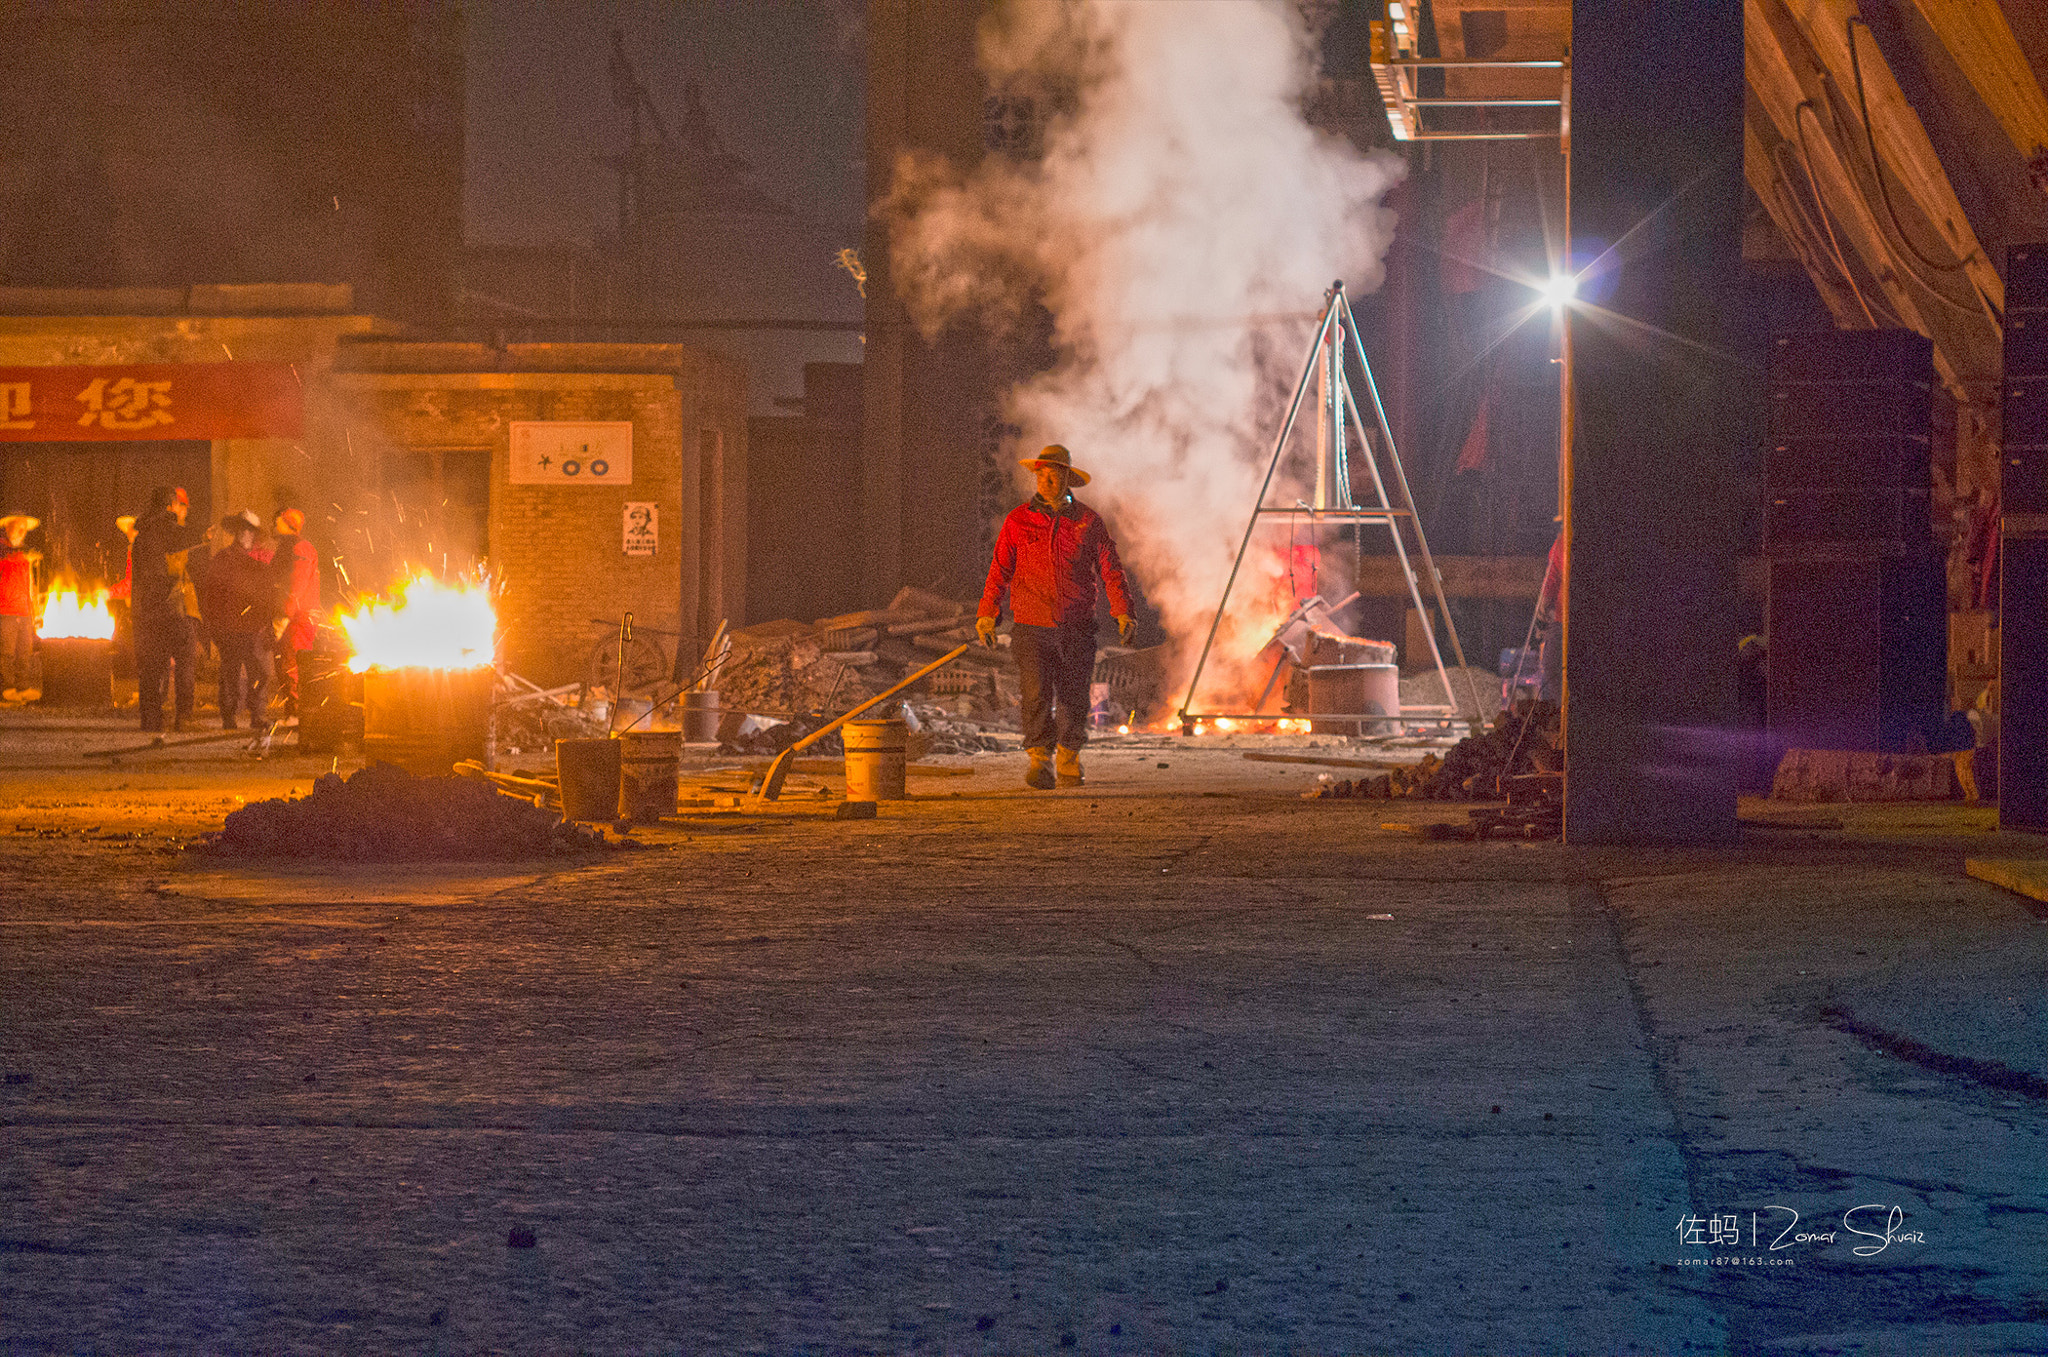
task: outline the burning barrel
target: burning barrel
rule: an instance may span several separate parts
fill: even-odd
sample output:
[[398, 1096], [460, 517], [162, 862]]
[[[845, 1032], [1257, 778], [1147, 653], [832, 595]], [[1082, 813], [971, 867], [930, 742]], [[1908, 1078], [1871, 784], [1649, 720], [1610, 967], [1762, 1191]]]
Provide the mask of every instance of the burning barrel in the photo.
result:
[[1308, 707], [1314, 733], [1351, 735], [1395, 733], [1400, 718], [1399, 675], [1392, 643], [1320, 633], [1312, 633], [1307, 642]]
[[457, 761], [485, 759], [495, 671], [489, 668], [437, 669], [410, 667], [390, 670], [373, 668], [363, 672], [364, 754], [366, 762], [388, 762], [419, 776], [446, 776]]
[[338, 619], [355, 652], [347, 667], [362, 676], [365, 760], [389, 762], [417, 775], [446, 775], [455, 762], [471, 759], [486, 761], [492, 696], [494, 687], [495, 616], [487, 586], [477, 582], [444, 583], [422, 574], [406, 583], [391, 601], [368, 604]]
[[107, 709], [113, 705], [114, 620], [102, 590], [87, 600], [81, 593], [66, 590], [49, 594], [40, 628], [42, 681], [40, 705], [80, 709]]

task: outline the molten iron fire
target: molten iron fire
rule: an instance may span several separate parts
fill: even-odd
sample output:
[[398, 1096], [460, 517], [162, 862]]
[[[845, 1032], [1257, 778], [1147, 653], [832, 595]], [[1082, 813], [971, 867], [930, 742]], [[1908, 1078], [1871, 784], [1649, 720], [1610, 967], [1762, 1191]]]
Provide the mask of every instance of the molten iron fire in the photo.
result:
[[47, 596], [39, 634], [43, 639], [73, 639], [112, 640], [115, 632], [115, 623], [107, 602], [105, 589], [94, 590], [88, 595], [80, 590], [67, 588], [53, 591]]
[[367, 602], [352, 612], [337, 612], [337, 621], [354, 651], [348, 667], [357, 674], [373, 668], [471, 669], [491, 665], [495, 657], [496, 617], [490, 587], [483, 580], [460, 580], [447, 584], [422, 571], [406, 582], [387, 600]]

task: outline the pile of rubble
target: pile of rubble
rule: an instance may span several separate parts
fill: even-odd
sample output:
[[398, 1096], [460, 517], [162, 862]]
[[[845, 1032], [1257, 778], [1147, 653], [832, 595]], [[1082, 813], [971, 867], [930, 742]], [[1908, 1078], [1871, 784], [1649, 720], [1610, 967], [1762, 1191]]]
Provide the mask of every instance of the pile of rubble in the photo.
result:
[[[706, 686], [718, 689], [723, 710], [786, 719], [788, 725], [728, 737], [729, 753], [773, 754], [818, 725], [814, 718], [834, 716], [887, 689], [962, 644], [976, 640], [974, 605], [910, 586], [900, 591], [887, 607], [824, 618], [808, 624], [786, 618], [734, 631], [732, 650]], [[924, 679], [902, 696], [925, 753], [971, 753], [1003, 747], [992, 731], [1015, 732], [1020, 696], [1015, 668], [1004, 648], [974, 646], [951, 664]], [[1152, 702], [1149, 653], [1110, 646], [1102, 649], [1096, 678], [1108, 685], [1111, 707], [1134, 710]], [[834, 736], [814, 747], [824, 756]]]
[[1555, 704], [1525, 699], [1510, 713], [1505, 713], [1493, 728], [1462, 740], [1440, 757], [1431, 752], [1414, 765], [1356, 779], [1326, 783], [1310, 795], [1314, 798], [1493, 800], [1510, 798], [1518, 779], [1562, 773], [1564, 758], [1559, 742], [1559, 712]]
[[536, 807], [532, 801], [502, 794], [487, 783], [456, 777], [417, 777], [391, 765], [378, 762], [345, 779], [334, 772], [319, 777], [310, 796], [260, 801], [229, 814], [221, 831], [197, 850], [226, 857], [282, 857], [364, 862], [477, 860], [506, 861], [597, 851], [605, 847], [602, 833], [563, 823], [557, 814]]

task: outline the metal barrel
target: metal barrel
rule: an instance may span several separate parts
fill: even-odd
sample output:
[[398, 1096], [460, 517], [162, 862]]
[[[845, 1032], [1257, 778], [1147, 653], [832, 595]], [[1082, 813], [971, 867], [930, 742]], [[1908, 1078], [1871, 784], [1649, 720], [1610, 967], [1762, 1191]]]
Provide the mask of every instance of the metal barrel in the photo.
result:
[[720, 696], [717, 690], [693, 690], [683, 693], [681, 715], [683, 726], [683, 739], [695, 743], [716, 742], [719, 738], [719, 728], [721, 719]]
[[40, 644], [42, 676], [40, 706], [78, 709], [106, 709], [112, 706], [113, 642], [106, 640], [79, 638], [43, 638]]
[[1400, 714], [1399, 669], [1395, 664], [1316, 665], [1307, 669], [1309, 685], [1309, 711], [1313, 733], [1349, 735], [1387, 733], [1397, 728]]
[[303, 651], [298, 655], [299, 675], [297, 746], [302, 753], [332, 755], [341, 753], [348, 744], [360, 745], [364, 737], [363, 677], [348, 670], [346, 657], [324, 648]]
[[620, 780], [617, 807], [620, 818], [650, 822], [677, 813], [682, 731], [664, 732], [627, 732], [620, 736]]
[[415, 668], [367, 671], [363, 674], [364, 746], [365, 761], [390, 763], [419, 776], [447, 776], [456, 761], [486, 759], [494, 671], [487, 667], [453, 670]]
[[906, 798], [907, 724], [901, 717], [881, 720], [848, 722], [841, 731], [844, 748], [848, 799], [854, 801], [902, 800]]

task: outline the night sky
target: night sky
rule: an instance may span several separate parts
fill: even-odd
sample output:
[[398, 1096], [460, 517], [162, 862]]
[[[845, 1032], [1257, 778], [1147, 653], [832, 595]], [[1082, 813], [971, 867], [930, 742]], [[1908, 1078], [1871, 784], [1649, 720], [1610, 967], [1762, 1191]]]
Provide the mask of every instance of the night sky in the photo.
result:
[[467, 0], [467, 235], [472, 242], [533, 244], [567, 239], [589, 241], [616, 224], [616, 176], [595, 158], [615, 152], [623, 142], [625, 113], [613, 105], [608, 69], [612, 29], [622, 29], [628, 54], [671, 131], [681, 121], [686, 81], [697, 81], [727, 147], [753, 164], [756, 185], [813, 220], [842, 229], [855, 242], [864, 211], [862, 162], [864, 102], [863, 0]]

